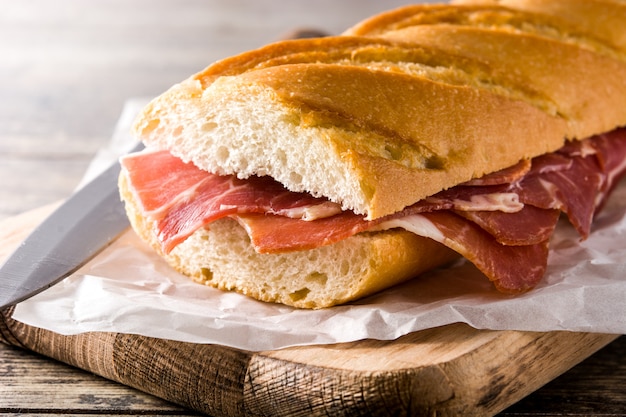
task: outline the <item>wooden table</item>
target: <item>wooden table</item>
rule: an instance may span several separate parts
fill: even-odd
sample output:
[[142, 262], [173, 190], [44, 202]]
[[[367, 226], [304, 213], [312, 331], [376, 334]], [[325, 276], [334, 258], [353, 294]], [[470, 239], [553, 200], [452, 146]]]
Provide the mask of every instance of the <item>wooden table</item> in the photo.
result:
[[[336, 33], [367, 15], [405, 3], [398, 0], [328, 0], [279, 2], [275, 0], [92, 0], [88, 2], [80, 0], [22, 0], [18, 2], [0, 0], [0, 220], [67, 197], [78, 183], [94, 153], [109, 140], [126, 98], [153, 96], [214, 60], [285, 37], [294, 29], [311, 28]], [[5, 415], [89, 414], [114, 415], [156, 414], [195, 415], [190, 411], [127, 387], [17, 348], [0, 345], [0, 414]], [[581, 364], [506, 411], [501, 415], [626, 415], [626, 338], [621, 337]]]

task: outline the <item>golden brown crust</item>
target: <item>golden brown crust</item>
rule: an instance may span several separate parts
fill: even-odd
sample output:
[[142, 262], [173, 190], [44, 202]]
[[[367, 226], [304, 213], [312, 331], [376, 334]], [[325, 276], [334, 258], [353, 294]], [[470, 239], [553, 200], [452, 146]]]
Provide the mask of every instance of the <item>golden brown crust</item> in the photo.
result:
[[[626, 110], [624, 98], [626, 94], [626, 63], [574, 45], [536, 36], [496, 32], [479, 28], [463, 27], [452, 30], [444, 25], [410, 27], [385, 34], [386, 38], [417, 42], [421, 45], [439, 48], [473, 59], [480, 60], [497, 72], [512, 74], [517, 85], [525, 85], [535, 91], [541, 91], [554, 106], [555, 113], [569, 123], [566, 137], [582, 139], [598, 133], [611, 130], [626, 120]], [[606, 94], [608, 85], [610, 93]]]
[[[399, 8], [365, 20], [346, 31], [347, 36], [373, 36], [441, 50], [480, 61], [491, 68], [493, 72], [511, 74], [515, 85], [527, 85], [531, 90], [541, 92], [546, 100], [554, 104], [556, 113], [568, 121], [570, 129], [567, 136], [580, 139], [623, 125], [626, 118], [626, 54], [626, 46], [615, 42], [614, 29], [606, 29], [604, 17], [612, 13], [626, 17], [626, 4], [618, 4], [608, 1], [572, 2], [574, 10], [569, 10], [567, 20], [560, 11], [571, 2], [550, 0], [510, 0], [494, 1], [468, 0], [462, 5], [416, 5]], [[591, 25], [583, 16], [588, 12], [595, 24]], [[518, 10], [496, 5], [517, 6]]]
[[452, 4], [473, 6], [482, 5], [497, 5], [551, 17], [566, 23], [577, 30], [586, 34], [619, 50], [626, 51], [626, 33], [623, 26], [626, 19], [626, 4], [621, 0], [452, 0]]

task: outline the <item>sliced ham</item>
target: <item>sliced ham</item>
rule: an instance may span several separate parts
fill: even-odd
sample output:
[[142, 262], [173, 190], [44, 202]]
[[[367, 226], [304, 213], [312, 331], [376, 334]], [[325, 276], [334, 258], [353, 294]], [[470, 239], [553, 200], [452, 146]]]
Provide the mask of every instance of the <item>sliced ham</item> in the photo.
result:
[[146, 217], [153, 219], [158, 219], [166, 215], [170, 209], [180, 201], [194, 198], [197, 188], [207, 177], [206, 173], [198, 169], [191, 163], [185, 163], [180, 159], [173, 156], [167, 151], [155, 151], [145, 150], [143, 151], [125, 156], [120, 161], [126, 172], [129, 182], [133, 185], [132, 189], [138, 202]]
[[496, 241], [503, 245], [514, 246], [532, 245], [548, 240], [552, 235], [556, 226], [560, 213], [558, 210], [550, 209], [543, 209], [529, 205], [525, 205], [521, 211], [514, 213], [508, 213], [497, 211], [454, 211], [457, 215], [461, 216], [474, 223], [494, 237]]
[[[585, 239], [590, 232], [591, 224], [596, 207], [596, 197], [602, 188], [606, 176], [601, 170], [594, 156], [573, 158], [567, 169], [557, 170], [547, 170], [536, 173], [532, 171], [519, 183], [518, 192], [522, 203], [546, 209], [557, 209], [567, 214], [570, 221], [581, 235]], [[542, 160], [542, 165], [546, 162]]]
[[158, 237], [167, 253], [201, 227], [222, 217], [238, 213], [269, 213], [311, 221], [321, 217], [333, 216], [341, 212], [340, 206], [325, 199], [316, 198], [306, 193], [294, 193], [287, 190], [279, 183], [268, 177], [252, 177], [244, 180], [233, 176], [218, 176], [199, 169], [193, 164], [183, 162], [166, 151], [146, 151], [126, 156], [121, 162], [146, 217], [156, 221], [159, 232]]
[[436, 211], [438, 212], [425, 213], [415, 216], [425, 218], [433, 227], [424, 227], [423, 219], [415, 219], [410, 216], [398, 219], [390, 224], [397, 227], [401, 227], [420, 235], [431, 238], [454, 250], [472, 263], [488, 277], [501, 292], [514, 293], [525, 291], [534, 287], [544, 275], [547, 266], [548, 252], [548, 240], [522, 246], [509, 246], [498, 243], [494, 237], [473, 223], [449, 211]]
[[593, 146], [596, 151], [596, 155], [599, 164], [603, 172], [606, 173], [606, 180], [604, 185], [596, 200], [596, 207], [601, 208], [618, 181], [626, 172], [626, 140], [617, 141], [614, 137], [620, 135], [624, 138], [626, 135], [626, 129], [620, 129], [617, 133], [598, 135], [592, 143]]
[[122, 164], [141, 207], [157, 224], [164, 251], [168, 252], [198, 229], [217, 219], [229, 216], [239, 222], [247, 231], [255, 248], [263, 254], [309, 249], [333, 243], [362, 232], [400, 226], [417, 234], [434, 239], [455, 250], [472, 262], [502, 291], [515, 292], [527, 290], [536, 284], [545, 271], [549, 241], [561, 212], [565, 213], [584, 239], [589, 233], [593, 214], [604, 201], [617, 180], [626, 170], [626, 129], [618, 129], [610, 133], [567, 145], [558, 152], [522, 162], [515, 166], [439, 193], [415, 204], [396, 214], [370, 222], [351, 212], [341, 212], [337, 204], [305, 194], [288, 192], [282, 185], [267, 177], [254, 177], [243, 180], [232, 176], [217, 176], [198, 169], [192, 164], [183, 162], [164, 151], [144, 152], [123, 158]]
[[361, 232], [367, 231], [379, 224], [382, 220], [366, 221], [363, 216], [356, 215], [349, 210], [338, 215], [309, 222], [282, 216], [250, 213], [231, 216], [246, 230], [255, 249], [260, 253], [277, 253], [313, 249], [317, 247], [334, 243]]
[[519, 194], [521, 203], [547, 209], [557, 209], [564, 212], [584, 240], [590, 232], [593, 216], [603, 205], [618, 179], [622, 177], [626, 171], [626, 128], [621, 128], [605, 134], [596, 136], [583, 141], [571, 142], [555, 153], [537, 157], [532, 160], [532, 168], [521, 180], [511, 184], [511, 190]]
[[[433, 213], [453, 213], [487, 232], [499, 244], [507, 246], [524, 246], [537, 244], [551, 238], [559, 216], [558, 210], [545, 210], [528, 206], [520, 213], [513, 214], [497, 212], [466, 212], [445, 210], [404, 212], [367, 222], [363, 217], [350, 212], [345, 212], [339, 215], [317, 220], [313, 222], [307, 222], [282, 216], [258, 214], [239, 214], [230, 216], [246, 229], [253, 245], [259, 253], [276, 253], [312, 249], [323, 245], [335, 243], [360, 232], [390, 228], [390, 224], [406, 217], [425, 215]], [[287, 231], [283, 233], [276, 233], [277, 230]]]

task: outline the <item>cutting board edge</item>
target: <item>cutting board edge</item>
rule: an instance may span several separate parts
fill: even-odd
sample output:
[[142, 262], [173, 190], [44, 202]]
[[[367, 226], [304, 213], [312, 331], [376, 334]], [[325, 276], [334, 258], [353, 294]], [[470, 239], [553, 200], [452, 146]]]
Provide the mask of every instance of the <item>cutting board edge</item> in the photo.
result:
[[[29, 326], [8, 318], [5, 310], [3, 324], [18, 343], [10, 343], [167, 400], [214, 416], [241, 415], [261, 415], [288, 416], [314, 412], [321, 415], [340, 411], [350, 412], [379, 410], [379, 416], [403, 414], [472, 415], [493, 415], [518, 401], [577, 364], [620, 336], [590, 333], [498, 331], [496, 337], [478, 349], [468, 351], [451, 360], [422, 366], [370, 371], [317, 365], [274, 357], [274, 352], [252, 352], [216, 345], [203, 345], [115, 333], [89, 333], [67, 336]], [[495, 352], [504, 346], [522, 356], [543, 352], [551, 366], [532, 366], [520, 372], [509, 372], [515, 363], [545, 363], [539, 358], [515, 361]], [[480, 367], [482, 373], [468, 372], [471, 364], [491, 362], [494, 357], [500, 362]], [[191, 394], [180, 389], [192, 383], [203, 388]], [[203, 384], [198, 384], [205, 375], [221, 375]], [[354, 342], [360, 352], [371, 341], [365, 341]], [[171, 380], [170, 385], [146, 382], [164, 380]], [[322, 354], [326, 346], [312, 346]], [[566, 359], [554, 360], [559, 353], [565, 354]], [[501, 368], [507, 362], [509, 367]]]
[[[214, 415], [262, 415], [269, 410], [271, 415], [293, 415], [292, 411], [324, 413], [360, 409], [370, 411], [379, 404], [379, 415], [392, 415], [399, 410], [435, 412], [439, 415], [455, 415], [462, 411], [465, 415], [492, 415], [505, 408], [572, 367], [619, 336], [588, 333], [554, 332], [545, 333], [498, 331], [496, 336], [481, 346], [482, 361], [494, 357], [493, 349], [511, 342], [510, 348], [513, 352], [519, 341], [531, 355], [538, 343], [544, 353], [554, 356], [558, 348], [570, 347], [567, 360], [554, 360], [540, 378], [533, 372], [527, 371], [525, 375], [533, 381], [525, 384], [493, 371], [494, 365], [483, 367], [484, 375], [477, 379], [479, 385], [467, 384], [467, 361], [480, 359], [474, 348], [452, 359], [428, 365], [374, 372], [347, 369], [335, 366], [314, 366], [308, 363], [282, 359], [276, 352], [251, 352], [215, 345], [200, 345], [115, 333], [98, 333], [64, 336], [14, 321], [7, 315], [10, 309], [1, 313], [0, 336], [4, 341], [196, 410]], [[4, 227], [0, 242], [16, 246], [37, 221], [51, 211], [58, 204], [52, 204], [1, 222]], [[331, 381], [349, 381], [354, 390], [338, 395]], [[200, 384], [200, 378], [207, 375], [214, 375], [229, 383]], [[355, 341], [359, 351], [365, 345], [380, 346], [381, 341]], [[191, 385], [203, 388], [197, 393], [190, 393], [180, 389]], [[481, 395], [477, 394], [485, 385], [499, 387]], [[284, 375], [287, 369], [290, 376], [285, 383], [274, 377]], [[326, 351], [328, 346], [308, 347], [318, 353]], [[162, 356], [154, 355], [155, 345], [165, 350]], [[162, 386], [163, 377], [173, 381], [174, 386]], [[158, 383], [148, 383], [142, 378], [147, 375]], [[428, 399], [420, 404], [414, 396]], [[3, 247], [0, 255], [8, 253], [8, 247]], [[277, 396], [290, 400], [278, 403]], [[410, 388], [401, 390], [403, 382]], [[396, 341], [382, 342], [393, 346]], [[433, 387], [432, 381], [438, 381], [439, 385]], [[114, 367], [108, 368], [109, 358]], [[482, 332], [474, 329], [475, 334]]]
[[[474, 415], [494, 415], [528, 395], [573, 367], [620, 336], [615, 334], [564, 332], [534, 332], [500, 331], [498, 336], [482, 347], [482, 357], [476, 358], [476, 351], [470, 351], [451, 360], [418, 367], [410, 367], [381, 371], [352, 370], [285, 360], [274, 356], [274, 352], [260, 352], [252, 356], [247, 377], [244, 398], [248, 408], [261, 415], [277, 415], [272, 398], [289, 398], [288, 411], [300, 410], [311, 406], [311, 399], [307, 393], [317, 392], [317, 405], [325, 408], [326, 412], [333, 409], [333, 393], [331, 381], [335, 379], [350, 383], [355, 389], [352, 393], [355, 398], [362, 398], [363, 411], [384, 407], [389, 413], [379, 415], [435, 415], [439, 416]], [[497, 367], [509, 362], [508, 369], [517, 367], [516, 362], [500, 355], [500, 363], [485, 367], [480, 375], [467, 375], [468, 364], [478, 360], [484, 363], [497, 356], [492, 355], [494, 348], [503, 344], [521, 346], [526, 355], [531, 355], [537, 347], [550, 359], [551, 366], [518, 367], [526, 372], [519, 374], [507, 374]], [[286, 386], [273, 385], [271, 374], [288, 372], [287, 378], [299, 382]], [[566, 355], [566, 360], [553, 360], [558, 347]], [[402, 382], [411, 383], [411, 389], [402, 391], [399, 386]], [[350, 402], [344, 386], [340, 401]], [[327, 393], [319, 385], [319, 381], [324, 381]], [[268, 389], [259, 390], [258, 386], [263, 386]], [[391, 403], [399, 409], [389, 408]], [[262, 408], [269, 403], [272, 407]]]

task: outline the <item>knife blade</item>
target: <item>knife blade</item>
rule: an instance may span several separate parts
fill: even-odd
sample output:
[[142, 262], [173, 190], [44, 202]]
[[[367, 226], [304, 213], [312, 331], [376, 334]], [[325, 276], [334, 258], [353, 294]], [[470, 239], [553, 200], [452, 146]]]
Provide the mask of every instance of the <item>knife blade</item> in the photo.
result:
[[[115, 162], [107, 169], [76, 192], [30, 233], [0, 268], [0, 310], [18, 303], [43, 291], [69, 276], [116, 239], [130, 225], [118, 192], [117, 182], [121, 167], [119, 162]], [[137, 151], [143, 148], [143, 144], [138, 144], [131, 152]]]

